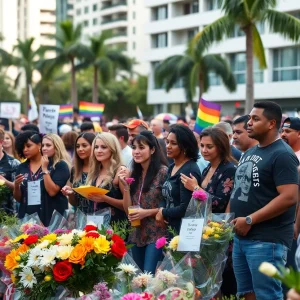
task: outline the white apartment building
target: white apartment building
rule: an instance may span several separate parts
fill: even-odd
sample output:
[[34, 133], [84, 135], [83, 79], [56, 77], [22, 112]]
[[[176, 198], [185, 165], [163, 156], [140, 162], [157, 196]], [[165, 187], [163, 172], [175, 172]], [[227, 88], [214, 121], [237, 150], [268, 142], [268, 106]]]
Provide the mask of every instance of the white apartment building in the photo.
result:
[[103, 30], [110, 30], [114, 36], [106, 42], [114, 47], [121, 49], [129, 56], [135, 59], [138, 64], [135, 67], [135, 71], [146, 75], [148, 71], [148, 64], [145, 60], [144, 53], [145, 46], [147, 49], [148, 38], [144, 33], [144, 26], [149, 19], [148, 16], [148, 11], [145, 7], [143, 0], [75, 0], [74, 5], [74, 24], [82, 24], [83, 28], [83, 42], [88, 43], [90, 35], [91, 36], [99, 35]]
[[[155, 105], [156, 113], [168, 111], [179, 114], [185, 105], [185, 95], [180, 83], [167, 94], [162, 88], [155, 86], [153, 75], [155, 66], [161, 61], [170, 56], [184, 53], [188, 40], [192, 38], [194, 34], [200, 31], [206, 26], [222, 16], [222, 13], [218, 6], [218, 0], [145, 0], [146, 7], [150, 10], [150, 21], [145, 27], [145, 32], [150, 38], [151, 43], [145, 55], [150, 65], [150, 72], [148, 90], [148, 104]], [[268, 66], [267, 70], [260, 70], [256, 61], [254, 65], [255, 89], [255, 100], [272, 100], [277, 102], [287, 111], [300, 110], [300, 46], [278, 35], [270, 33], [267, 25], [263, 26], [259, 25], [259, 30], [262, 36]], [[214, 45], [209, 49], [209, 53], [220, 54], [228, 59], [237, 81], [237, 91], [230, 94], [216, 77], [210, 76], [212, 86], [208, 92], [203, 95], [204, 99], [222, 104], [222, 114], [233, 113], [236, 102], [244, 106], [246, 88], [245, 84], [246, 76], [245, 38], [242, 32], [237, 29], [232, 38], [226, 39], [221, 43]], [[300, 0], [279, 0], [277, 10], [288, 12], [300, 18]], [[197, 96], [193, 101], [198, 102]]]

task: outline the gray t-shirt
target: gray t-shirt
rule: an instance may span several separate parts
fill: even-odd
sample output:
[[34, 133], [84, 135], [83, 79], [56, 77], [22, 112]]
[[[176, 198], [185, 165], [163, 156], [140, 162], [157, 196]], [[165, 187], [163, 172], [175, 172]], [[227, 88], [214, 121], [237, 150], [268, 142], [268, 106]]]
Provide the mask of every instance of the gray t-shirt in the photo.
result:
[[[235, 213], [235, 217], [245, 217], [257, 211], [262, 208], [279, 195], [276, 187], [288, 184], [298, 184], [298, 173], [297, 169], [299, 162], [292, 149], [283, 141], [280, 139], [265, 147], [255, 146], [249, 149], [243, 156], [240, 161], [235, 175], [234, 188], [231, 195], [230, 204], [230, 208], [231, 212]], [[280, 215], [271, 219], [252, 226], [246, 237], [236, 236], [239, 238], [264, 241], [269, 242], [282, 243], [289, 247], [291, 245], [293, 237], [293, 226], [295, 214], [295, 205]]]

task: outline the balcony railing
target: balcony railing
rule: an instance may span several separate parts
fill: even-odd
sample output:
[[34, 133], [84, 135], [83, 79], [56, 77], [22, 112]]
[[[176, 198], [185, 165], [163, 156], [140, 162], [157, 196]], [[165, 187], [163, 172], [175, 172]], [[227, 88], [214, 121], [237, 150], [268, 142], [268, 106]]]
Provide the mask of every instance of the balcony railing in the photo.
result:
[[123, 5], [127, 5], [127, 1], [119, 1], [118, 3], [110, 4], [104, 4], [104, 2], [101, 8], [101, 10], [103, 10], [119, 6]]
[[115, 19], [102, 20], [101, 24], [105, 24], [121, 21], [125, 21], [127, 20], [127, 16], [123, 16], [125, 17], [113, 18]]

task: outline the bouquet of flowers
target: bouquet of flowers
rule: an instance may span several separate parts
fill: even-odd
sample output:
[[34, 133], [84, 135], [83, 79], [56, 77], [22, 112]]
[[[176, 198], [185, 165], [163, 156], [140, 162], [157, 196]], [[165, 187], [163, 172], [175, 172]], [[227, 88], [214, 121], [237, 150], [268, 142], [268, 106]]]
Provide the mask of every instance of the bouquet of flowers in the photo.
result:
[[107, 282], [108, 286], [112, 286], [115, 278], [115, 271], [118, 263], [127, 251], [124, 240], [111, 230], [107, 231], [103, 227], [100, 231], [95, 224], [91, 223], [85, 226], [84, 230], [58, 230], [52, 233], [42, 232], [33, 226], [26, 230], [27, 234], [22, 234], [13, 240], [13, 248], [10, 253], [6, 256], [5, 265], [6, 269], [10, 271], [12, 280], [15, 284], [16, 289], [21, 293], [22, 299], [35, 299], [42, 300], [50, 297], [54, 297], [59, 286], [61, 286], [67, 290], [70, 295], [78, 297], [80, 292], [87, 294], [93, 291], [94, 285], [100, 282]]

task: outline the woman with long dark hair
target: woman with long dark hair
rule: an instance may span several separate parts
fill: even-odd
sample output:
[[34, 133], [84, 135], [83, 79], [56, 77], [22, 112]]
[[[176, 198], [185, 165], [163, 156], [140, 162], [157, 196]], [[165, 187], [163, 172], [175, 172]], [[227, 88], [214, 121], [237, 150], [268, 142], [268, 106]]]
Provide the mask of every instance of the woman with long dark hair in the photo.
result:
[[[128, 217], [131, 222], [139, 221], [140, 225], [130, 234], [129, 241], [134, 244], [132, 251], [133, 257], [140, 269], [144, 272], [150, 272], [154, 274], [158, 262], [162, 257], [162, 249], [156, 249], [155, 244], [156, 240], [166, 234], [165, 226], [156, 226], [155, 217], [159, 209], [159, 204], [162, 199], [162, 187], [165, 181], [167, 174], [167, 162], [162, 152], [159, 144], [155, 136], [149, 131], [143, 131], [132, 140], [132, 146], [133, 162], [131, 176], [134, 180], [129, 189], [129, 186], [124, 179], [128, 175], [124, 171], [119, 174], [121, 180], [124, 186], [124, 211], [128, 213]], [[132, 205], [141, 207], [132, 213], [129, 208]]]
[[60, 138], [54, 134], [45, 135], [42, 140], [41, 134], [31, 131], [25, 131], [17, 136], [16, 141], [16, 147], [18, 154], [21, 158], [26, 158], [25, 162], [19, 165], [14, 183], [14, 189], [13, 193], [14, 197], [20, 204], [18, 215], [19, 218], [23, 218], [27, 214], [37, 213], [45, 226], [48, 226], [52, 216], [53, 211], [55, 210], [62, 214], [68, 207], [68, 203], [67, 199], [60, 191], [62, 187], [66, 184], [70, 176], [68, 155]]
[[85, 132], [80, 134], [76, 139], [75, 142], [74, 161], [74, 165], [71, 170], [71, 174], [70, 181], [71, 185], [67, 185], [62, 188], [62, 192], [64, 195], [69, 197], [69, 203], [79, 209], [85, 213], [92, 213], [92, 206], [90, 200], [74, 192], [72, 188], [77, 188], [86, 185], [86, 180], [88, 175], [89, 169], [89, 163], [92, 151], [92, 144], [95, 137], [94, 133]]
[[160, 224], [168, 223], [175, 231], [179, 233], [181, 222], [181, 220], [184, 216], [190, 200], [192, 196], [192, 192], [184, 187], [184, 186], [180, 179], [181, 174], [189, 175], [191, 174], [200, 181], [201, 180], [201, 176], [199, 168], [196, 162], [198, 158], [198, 148], [196, 139], [192, 131], [186, 125], [173, 125], [171, 128], [167, 138], [167, 156], [173, 159], [174, 163], [169, 166], [167, 179], [163, 187], [163, 200], [160, 206], [162, 206], [156, 216], [156, 220]]

